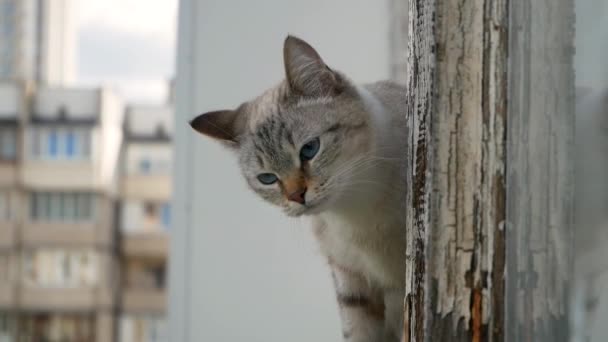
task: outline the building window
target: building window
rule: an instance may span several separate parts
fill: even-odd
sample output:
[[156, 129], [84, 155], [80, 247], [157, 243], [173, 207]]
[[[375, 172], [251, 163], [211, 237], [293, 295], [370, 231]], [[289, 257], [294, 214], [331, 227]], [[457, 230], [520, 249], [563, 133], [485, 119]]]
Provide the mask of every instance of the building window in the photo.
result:
[[41, 156], [42, 147], [43, 143], [42, 142], [43, 136], [38, 129], [33, 129], [30, 138], [30, 145], [31, 149], [30, 152], [33, 157], [37, 158]]
[[157, 232], [168, 231], [172, 224], [172, 215], [170, 203], [165, 202], [132, 200], [123, 202], [121, 213], [121, 230], [127, 233], [134, 233]]
[[[80, 313], [76, 314], [59, 312], [45, 313], [40, 312], [34, 313], [31, 312], [20, 315], [19, 324], [19, 331], [20, 341], [94, 341], [95, 320], [93, 315], [86, 313]], [[10, 339], [6, 341], [15, 341]]]
[[120, 334], [119, 341], [123, 342], [128, 341], [142, 341], [153, 342], [168, 341], [169, 339], [167, 334], [166, 319], [162, 316], [139, 314], [128, 314], [122, 316], [120, 322]]
[[71, 261], [68, 255], [64, 254], [63, 256], [62, 254], [60, 280], [65, 281], [73, 278]]
[[16, 323], [16, 319], [11, 313], [5, 312], [0, 311], [0, 341], [15, 341]]
[[58, 135], [56, 131], [50, 131], [48, 135], [48, 142], [47, 147], [48, 145], [48, 155], [51, 157], [56, 157], [58, 153]]
[[163, 227], [166, 230], [170, 228], [171, 220], [171, 207], [169, 203], [165, 203], [162, 205], [161, 212], [161, 218]]
[[0, 190], [0, 221], [6, 221], [11, 219], [11, 203], [10, 194], [8, 191], [4, 191]]
[[90, 193], [59, 193], [38, 192], [30, 194], [30, 218], [35, 221], [68, 222], [81, 222], [93, 220], [94, 195]]
[[0, 129], [0, 160], [14, 160], [16, 157], [16, 131], [13, 129]]
[[90, 129], [80, 128], [37, 128], [32, 131], [30, 140], [31, 150], [31, 154], [34, 159], [57, 160], [66, 160], [87, 159], [90, 157], [91, 145], [91, 134]]
[[[11, 261], [10, 255], [7, 253], [0, 253], [0, 283], [6, 283], [10, 281], [11, 279], [12, 272]], [[2, 341], [1, 338], [0, 341]]]
[[[170, 174], [171, 170], [171, 160], [170, 158], [157, 155], [142, 155], [141, 157], [137, 156], [133, 157], [133, 161], [128, 165], [129, 169], [129, 172], [137, 173], [145, 175], [166, 175]], [[150, 152], [153, 154], [155, 152]]]
[[77, 146], [81, 147], [80, 148], [79, 152], [81, 156], [87, 158], [90, 156], [91, 142], [91, 131], [89, 130], [80, 130], [77, 134], [79, 138]]
[[149, 159], [144, 159], [140, 160], [140, 166], [139, 168], [141, 173], [145, 174], [149, 174], [151, 170], [151, 163]]
[[158, 216], [158, 203], [147, 202], [145, 203], [144, 204], [144, 210], [146, 218], [156, 220]]
[[127, 288], [138, 289], [164, 289], [166, 285], [166, 268], [164, 263], [157, 264], [157, 263], [149, 264], [136, 262], [127, 263], [126, 268], [125, 281], [125, 285]]
[[43, 249], [39, 249], [24, 254], [23, 264], [25, 272], [23, 274], [23, 282], [29, 286], [52, 287], [68, 287], [91, 286], [96, 285], [97, 279], [97, 268], [94, 259], [94, 251], [80, 250]]
[[163, 265], [161, 266], [152, 267], [150, 270], [154, 280], [154, 286], [159, 289], [165, 289], [166, 274], [164, 265]]
[[78, 196], [63, 196], [63, 217], [66, 218], [77, 218], [79, 212], [77, 208], [80, 204], [78, 201]]
[[142, 226], [143, 230], [157, 230], [161, 229], [164, 224], [165, 215], [167, 215], [166, 219], [170, 220], [167, 210], [162, 203], [154, 202], [144, 202], [143, 205], [144, 217]]
[[71, 158], [75, 156], [76, 152], [76, 147], [75, 149], [76, 143], [76, 137], [74, 132], [72, 131], [68, 131], [65, 137], [65, 152], [67, 157]]
[[94, 198], [92, 194], [83, 193], [75, 195], [76, 200], [75, 211], [75, 216], [77, 220], [83, 221], [92, 219], [94, 211], [93, 209], [94, 205]]
[[3, 5], [4, 5], [4, 13], [7, 18], [12, 18], [14, 14], [15, 10], [15, 6], [14, 2], [10, 1], [6, 1]]

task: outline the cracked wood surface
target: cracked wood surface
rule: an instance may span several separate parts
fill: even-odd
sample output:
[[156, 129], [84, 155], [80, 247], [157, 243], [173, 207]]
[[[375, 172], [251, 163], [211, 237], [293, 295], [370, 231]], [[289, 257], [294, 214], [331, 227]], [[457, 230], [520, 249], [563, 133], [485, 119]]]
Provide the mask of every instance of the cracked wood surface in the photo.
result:
[[[512, 5], [506, 0], [411, 0], [409, 10], [408, 81], [407, 96], [412, 158], [408, 213], [409, 227], [406, 266], [405, 341], [504, 341], [519, 340], [542, 341], [539, 329], [549, 330], [554, 323], [563, 322], [568, 265], [568, 234], [571, 221], [570, 152], [572, 129], [572, 61], [567, 48], [572, 45], [570, 0], [542, 1], [524, 0]], [[527, 173], [536, 160], [541, 162], [534, 176]], [[535, 9], [536, 23], [522, 8]], [[508, 59], [509, 48], [517, 58]], [[535, 283], [525, 282], [538, 275]], [[563, 53], [552, 55], [554, 49]]]
[[407, 75], [407, 104], [406, 113], [409, 125], [408, 134], [411, 160], [409, 164], [406, 177], [409, 190], [405, 200], [412, 205], [408, 206], [407, 220], [406, 273], [406, 290], [404, 308], [404, 341], [423, 341], [426, 335], [427, 311], [426, 299], [427, 295], [427, 256], [428, 242], [430, 182], [428, 180], [430, 168], [426, 166], [430, 152], [429, 147], [430, 135], [428, 131], [433, 102], [435, 57], [435, 38], [434, 29], [435, 7], [433, 1], [417, 0], [409, 0]]

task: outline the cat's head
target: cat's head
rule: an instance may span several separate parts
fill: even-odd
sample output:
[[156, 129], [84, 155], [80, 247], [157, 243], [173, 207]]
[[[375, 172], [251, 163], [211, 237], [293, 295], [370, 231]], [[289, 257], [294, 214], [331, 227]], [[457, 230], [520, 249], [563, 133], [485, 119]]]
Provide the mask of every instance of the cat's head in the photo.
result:
[[366, 155], [373, 145], [370, 119], [357, 88], [343, 75], [329, 68], [314, 49], [304, 41], [289, 35], [285, 41], [283, 50], [286, 79], [277, 86], [264, 92], [261, 96], [242, 104], [237, 109], [208, 112], [197, 117], [189, 123], [196, 131], [221, 141], [238, 155], [242, 173], [250, 187], [264, 199], [283, 208], [288, 216], [317, 213], [350, 200], [357, 191], [358, 179], [364, 169]]

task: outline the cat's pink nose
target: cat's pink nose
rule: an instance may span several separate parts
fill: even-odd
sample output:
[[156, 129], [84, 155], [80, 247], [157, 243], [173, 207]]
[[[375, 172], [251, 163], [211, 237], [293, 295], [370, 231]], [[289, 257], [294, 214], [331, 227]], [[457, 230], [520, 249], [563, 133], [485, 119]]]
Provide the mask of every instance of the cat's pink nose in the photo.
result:
[[290, 193], [287, 197], [290, 201], [296, 202], [301, 204], [305, 204], [305, 196], [307, 189], [306, 187], [302, 187]]

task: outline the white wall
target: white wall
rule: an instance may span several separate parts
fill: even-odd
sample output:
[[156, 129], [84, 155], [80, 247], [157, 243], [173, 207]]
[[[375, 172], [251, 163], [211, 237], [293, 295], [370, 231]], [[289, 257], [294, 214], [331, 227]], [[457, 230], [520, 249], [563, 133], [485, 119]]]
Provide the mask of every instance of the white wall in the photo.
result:
[[[577, 98], [576, 129], [575, 139], [576, 143], [576, 201], [577, 209], [575, 230], [576, 234], [576, 241], [573, 294], [572, 313], [572, 342], [584, 341], [599, 342], [608, 340], [608, 251], [608, 222], [606, 210], [606, 201], [608, 194], [605, 178], [608, 165], [606, 118], [608, 114], [608, 63], [608, 3], [604, 0], [575, 0], [576, 17], [575, 40], [576, 53], [574, 55], [576, 86], [586, 88], [586, 95]], [[595, 306], [589, 306], [588, 302], [595, 302]]]
[[48, 87], [43, 86], [38, 88], [35, 95], [34, 108], [34, 114], [40, 117], [47, 118], [56, 118], [61, 107], [65, 107], [68, 118], [74, 118], [78, 119], [89, 118], [96, 118], [99, 114], [101, 101], [101, 90], [97, 88], [82, 88]]
[[120, 151], [123, 140], [123, 130], [124, 108], [123, 100], [119, 95], [109, 88], [100, 88], [100, 102], [99, 107], [101, 123], [100, 137], [99, 144], [96, 149], [100, 154], [100, 182], [113, 188], [117, 187], [116, 175], [119, 171]]
[[282, 43], [287, 33], [293, 33], [311, 42], [330, 65], [345, 72], [356, 81], [370, 81], [387, 78], [389, 71], [389, 12], [385, 1], [349, 0], [330, 1], [322, 0], [295, 1], [273, 0], [259, 1], [181, 0], [177, 87], [175, 197], [170, 276], [170, 341], [339, 341], [342, 337], [329, 273], [312, 240], [311, 233], [304, 221], [284, 218], [278, 209], [263, 203], [246, 188], [232, 155], [215, 143], [196, 135], [186, 122], [203, 111], [236, 106], [242, 101], [260, 93], [283, 78]]
[[142, 228], [145, 213], [143, 206], [143, 201], [139, 200], [132, 200], [124, 199], [121, 204], [121, 232], [125, 233], [136, 232]]
[[126, 118], [128, 127], [130, 133], [142, 135], [152, 135], [156, 134], [158, 126], [162, 126], [167, 134], [172, 135], [174, 128], [173, 120], [174, 118], [174, 110], [172, 105], [166, 104], [162, 105], [144, 105], [130, 106], [127, 113], [128, 113]]
[[577, 16], [575, 34], [576, 32], [575, 43], [576, 52], [574, 58], [576, 70], [576, 86], [589, 87], [596, 89], [605, 89], [608, 83], [608, 69], [606, 66], [606, 60], [608, 60], [608, 3], [604, 0], [577, 0], [575, 3], [575, 10]]

